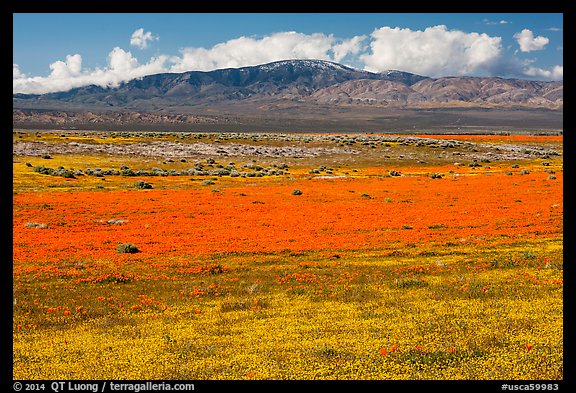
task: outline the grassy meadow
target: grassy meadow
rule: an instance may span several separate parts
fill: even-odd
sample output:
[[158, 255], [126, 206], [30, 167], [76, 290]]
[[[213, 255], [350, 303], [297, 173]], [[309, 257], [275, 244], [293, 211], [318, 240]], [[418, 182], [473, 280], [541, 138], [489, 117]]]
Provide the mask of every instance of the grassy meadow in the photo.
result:
[[[183, 379], [188, 380], [241, 379], [388, 379], [563, 380], [563, 165], [561, 136], [422, 135], [437, 141], [456, 140], [471, 144], [451, 146], [383, 141], [371, 136], [278, 136], [177, 133], [13, 132], [13, 142], [106, 145], [165, 142], [313, 148], [323, 149], [318, 155], [277, 157], [249, 154], [232, 156], [158, 157], [100, 151], [13, 155], [13, 379]], [[496, 156], [512, 144], [523, 154], [509, 159], [472, 158]], [[532, 154], [540, 149], [556, 151], [557, 155]]]

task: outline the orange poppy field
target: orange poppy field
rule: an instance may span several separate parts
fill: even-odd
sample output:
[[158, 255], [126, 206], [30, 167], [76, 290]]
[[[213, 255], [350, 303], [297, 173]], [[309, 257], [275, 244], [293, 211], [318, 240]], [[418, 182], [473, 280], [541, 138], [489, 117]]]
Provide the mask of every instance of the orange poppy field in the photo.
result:
[[[14, 379], [395, 379], [554, 380], [563, 378], [563, 164], [561, 135], [307, 135], [158, 133], [48, 132], [15, 131], [13, 137], [13, 345]], [[143, 142], [155, 147], [178, 146], [180, 155], [169, 156], [169, 151], [132, 153]], [[185, 149], [213, 148], [192, 154]]]

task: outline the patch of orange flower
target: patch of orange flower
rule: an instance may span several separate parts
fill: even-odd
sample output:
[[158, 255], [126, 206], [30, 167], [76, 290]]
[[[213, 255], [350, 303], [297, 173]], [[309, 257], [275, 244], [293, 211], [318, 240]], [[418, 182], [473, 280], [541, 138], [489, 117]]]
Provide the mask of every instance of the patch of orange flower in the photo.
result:
[[[303, 179], [263, 182], [250, 184], [232, 183], [218, 192], [206, 189], [86, 192], [19, 193], [14, 195], [13, 238], [14, 274], [66, 275], [73, 279], [93, 267], [88, 264], [84, 270], [62, 267], [62, 262], [103, 261], [112, 267], [130, 263], [144, 262], [161, 270], [170, 267], [172, 258], [188, 261], [177, 265], [183, 274], [201, 274], [212, 271], [213, 266], [198, 267], [193, 263], [196, 257], [226, 252], [293, 252], [349, 250], [402, 250], [408, 247], [427, 245], [438, 248], [447, 243], [475, 246], [502, 244], [546, 238], [561, 238], [563, 233], [562, 174], [553, 183], [544, 172], [525, 175], [483, 174], [435, 179], [426, 176], [326, 179]], [[119, 243], [134, 243], [141, 252], [136, 254], [118, 254], [115, 249]], [[94, 264], [96, 281], [125, 279], [117, 275], [99, 272]], [[26, 227], [27, 222], [47, 223], [46, 229]], [[290, 193], [296, 187], [304, 194], [296, 197]], [[124, 220], [123, 224], [107, 224], [112, 219]], [[156, 256], [171, 257], [159, 261]], [[370, 200], [361, 196], [369, 193]]]
[[460, 134], [456, 135], [444, 134], [435, 134], [433, 135], [423, 135], [423, 137], [437, 139], [443, 139], [460, 140], [478, 142], [500, 142], [505, 143], [532, 142], [536, 143], [545, 142], [563, 142], [563, 135], [497, 135], [499, 134], [491, 135], [474, 134], [472, 135]]

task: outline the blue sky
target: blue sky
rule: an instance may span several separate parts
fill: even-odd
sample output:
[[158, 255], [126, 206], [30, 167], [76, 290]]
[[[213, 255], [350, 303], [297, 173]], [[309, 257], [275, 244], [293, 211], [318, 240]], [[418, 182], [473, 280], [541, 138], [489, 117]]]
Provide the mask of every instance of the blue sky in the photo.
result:
[[14, 92], [40, 93], [65, 90], [89, 84], [114, 86], [126, 80], [160, 72], [207, 71], [213, 69], [253, 65], [290, 58], [320, 58], [375, 72], [395, 69], [433, 77], [458, 75], [511, 77], [544, 80], [561, 80], [563, 76], [563, 15], [558, 13], [506, 14], [417, 14], [339, 13], [329, 14], [167, 14], [45, 14], [13, 14], [13, 36]]

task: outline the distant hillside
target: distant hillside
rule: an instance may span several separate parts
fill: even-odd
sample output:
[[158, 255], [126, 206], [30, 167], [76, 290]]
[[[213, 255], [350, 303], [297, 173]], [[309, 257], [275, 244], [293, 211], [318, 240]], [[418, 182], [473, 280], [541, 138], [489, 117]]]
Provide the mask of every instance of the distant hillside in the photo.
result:
[[563, 82], [544, 82], [513, 79], [470, 77], [446, 77], [434, 79], [399, 71], [376, 73], [361, 71], [327, 61], [313, 60], [292, 60], [235, 69], [224, 69], [207, 72], [194, 71], [177, 74], [157, 74], [130, 81], [116, 88], [105, 88], [94, 86], [81, 87], [64, 92], [35, 95], [16, 94], [13, 98], [14, 108], [40, 108], [65, 109], [67, 104], [72, 104], [76, 108], [149, 110], [184, 107], [202, 107], [234, 101], [266, 102], [293, 101], [297, 102], [407, 107], [423, 105], [427, 107], [467, 104], [478, 106], [515, 106], [557, 109], [563, 107]]
[[[317, 60], [289, 60], [249, 67], [202, 72], [197, 71], [151, 75], [124, 83], [115, 88], [88, 86], [62, 92], [39, 95], [13, 94], [13, 123], [69, 125], [73, 123], [150, 124], [189, 124], [230, 123], [232, 118], [241, 125], [243, 118], [262, 118], [303, 119], [324, 121], [331, 116], [334, 120], [345, 113], [349, 116], [361, 113], [364, 120], [376, 119], [392, 110], [456, 109], [541, 110], [563, 111], [563, 82], [548, 82], [490, 77], [452, 77], [432, 78], [399, 71], [375, 73], [353, 69], [333, 62]], [[467, 125], [464, 116], [461, 125]]]

